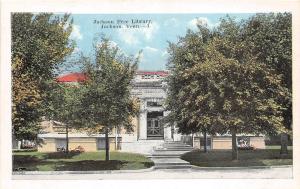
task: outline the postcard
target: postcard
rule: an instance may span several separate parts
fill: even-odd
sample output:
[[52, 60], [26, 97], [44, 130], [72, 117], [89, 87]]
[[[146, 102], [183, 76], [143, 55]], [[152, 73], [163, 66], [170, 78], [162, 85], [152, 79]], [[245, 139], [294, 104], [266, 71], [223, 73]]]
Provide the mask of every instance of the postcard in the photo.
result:
[[55, 182], [61, 183], [56, 188], [91, 186], [116, 187], [194, 187], [198, 185], [226, 188], [233, 186], [264, 188], [295, 187], [299, 184], [298, 159], [297, 96], [298, 80], [296, 59], [298, 46], [295, 42], [298, 38], [299, 2], [267, 1], [273, 4], [249, 1], [242, 2], [226, 1], [209, 2], [205, 1], [169, 2], [138, 2], [120, 1], [112, 2], [104, 1], [87, 4], [77, 1], [67, 3], [50, 1], [9, 2], [3, 1], [1, 20], [1, 136], [1, 184], [4, 188], [53, 187]]

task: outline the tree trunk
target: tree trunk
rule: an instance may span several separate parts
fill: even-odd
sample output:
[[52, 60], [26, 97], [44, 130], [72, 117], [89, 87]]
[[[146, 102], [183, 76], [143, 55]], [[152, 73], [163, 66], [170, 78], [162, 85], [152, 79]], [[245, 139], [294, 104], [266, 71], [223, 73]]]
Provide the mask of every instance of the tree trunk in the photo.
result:
[[192, 133], [191, 146], [194, 147], [194, 133]]
[[23, 149], [24, 145], [24, 139], [22, 139], [21, 142], [20, 148]]
[[205, 132], [203, 133], [204, 137], [204, 152], [207, 153], [207, 132]]
[[288, 137], [287, 133], [281, 133], [281, 147], [280, 154], [283, 155], [287, 155], [288, 153], [288, 148], [287, 150], [288, 142]]
[[115, 150], [117, 150], [118, 146], [118, 135], [117, 126], [115, 126]]
[[238, 149], [237, 142], [236, 131], [234, 128], [231, 132], [232, 136], [232, 160], [238, 160]]
[[171, 127], [171, 138], [173, 142], [174, 140], [174, 135], [175, 129], [173, 124]]
[[105, 161], [109, 161], [110, 160], [109, 149], [109, 137], [108, 136], [109, 132], [108, 128], [106, 128], [105, 133]]
[[68, 131], [69, 133], [68, 129], [68, 125], [66, 125], [66, 152], [68, 155], [69, 151], [69, 142]]

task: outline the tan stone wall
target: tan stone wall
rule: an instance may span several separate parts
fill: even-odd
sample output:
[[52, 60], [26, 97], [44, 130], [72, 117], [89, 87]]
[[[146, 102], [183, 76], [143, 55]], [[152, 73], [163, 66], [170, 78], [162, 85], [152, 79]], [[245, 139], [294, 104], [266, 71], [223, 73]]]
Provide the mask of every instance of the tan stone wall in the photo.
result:
[[[133, 132], [131, 134], [137, 135], [138, 128], [137, 130], [138, 124], [138, 117], [133, 117], [132, 120], [133, 128]], [[127, 134], [127, 133], [126, 129], [122, 127], [120, 133], [118, 134]], [[115, 129], [112, 129], [112, 133], [114, 136], [115, 132]]]
[[232, 147], [232, 142], [231, 137], [218, 137], [214, 138], [213, 136], [212, 141], [212, 149], [231, 149]]
[[[111, 151], [115, 151], [118, 150], [114, 147], [116, 147], [115, 144], [115, 138], [111, 138], [109, 139], [110, 145], [109, 147]], [[120, 140], [119, 138], [118, 140]]]
[[[80, 146], [84, 148], [86, 152], [93, 152], [98, 151], [97, 146], [97, 138], [69, 138], [69, 150], [72, 150]], [[40, 144], [42, 145], [38, 147], [38, 151], [43, 152], [55, 152], [56, 150], [56, 140], [55, 138], [52, 138], [48, 139], [44, 139], [44, 144]], [[115, 151], [115, 138], [111, 138], [109, 139], [110, 143], [110, 149], [111, 151]]]
[[[47, 133], [61, 133], [66, 131], [65, 126], [61, 125], [57, 126], [54, 125], [53, 121], [43, 120], [40, 124], [44, 132], [45, 131]], [[130, 133], [136, 135], [137, 133], [138, 121], [138, 117], [133, 117], [132, 120], [133, 127], [133, 131], [134, 132]], [[72, 126], [69, 127], [69, 131], [70, 135], [72, 133], [76, 134], [77, 133], [86, 133], [86, 129], [78, 129], [72, 128]], [[122, 126], [119, 134], [125, 134], [128, 132]], [[110, 135], [115, 135], [115, 128], [112, 128]]]
[[264, 137], [250, 137], [250, 145], [254, 146], [256, 148], [261, 149], [265, 149], [265, 142]]
[[97, 151], [97, 147], [96, 138], [70, 138], [69, 141], [69, 150], [72, 150], [78, 147], [79, 146], [83, 147], [84, 148], [86, 152], [92, 152]]
[[[213, 138], [213, 142], [212, 147], [214, 149], [231, 149], [232, 147], [232, 141], [231, 137], [216, 137], [218, 138]], [[265, 149], [265, 144], [264, 137], [250, 137], [250, 145], [254, 146], [256, 148], [261, 149]]]
[[199, 142], [200, 138], [201, 137], [195, 137], [194, 140], [194, 146], [193, 147], [197, 149], [200, 149], [200, 140]]
[[43, 144], [42, 144], [38, 146], [38, 151], [41, 152], [52, 152], [56, 151], [56, 146], [55, 139], [53, 138], [48, 138], [50, 139], [45, 139]]

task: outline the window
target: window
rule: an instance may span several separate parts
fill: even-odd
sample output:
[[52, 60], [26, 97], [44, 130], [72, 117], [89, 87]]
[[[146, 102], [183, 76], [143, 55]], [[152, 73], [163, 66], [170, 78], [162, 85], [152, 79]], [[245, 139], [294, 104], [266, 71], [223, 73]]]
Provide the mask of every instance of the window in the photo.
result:
[[56, 151], [64, 151], [66, 148], [66, 143], [67, 143], [66, 139], [55, 139], [56, 149]]
[[249, 147], [250, 145], [250, 137], [244, 136], [239, 136], [238, 138], [237, 136], [238, 147]]
[[147, 104], [148, 107], [161, 107], [162, 106], [162, 102], [158, 102], [148, 101]]
[[[211, 137], [207, 137], [207, 141], [206, 139], [207, 143], [207, 149], [211, 149]], [[201, 147], [199, 148], [204, 149], [204, 137], [200, 137], [200, 143]]]

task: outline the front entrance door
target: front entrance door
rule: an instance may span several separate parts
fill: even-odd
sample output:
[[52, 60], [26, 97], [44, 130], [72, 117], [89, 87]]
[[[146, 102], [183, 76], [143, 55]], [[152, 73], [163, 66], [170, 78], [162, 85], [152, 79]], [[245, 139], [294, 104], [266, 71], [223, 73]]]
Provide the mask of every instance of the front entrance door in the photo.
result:
[[161, 123], [161, 119], [163, 115], [163, 113], [161, 112], [149, 112], [147, 116], [147, 138], [150, 139], [163, 139], [164, 133], [163, 125]]

